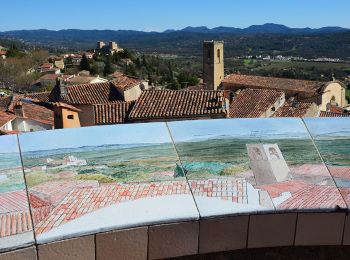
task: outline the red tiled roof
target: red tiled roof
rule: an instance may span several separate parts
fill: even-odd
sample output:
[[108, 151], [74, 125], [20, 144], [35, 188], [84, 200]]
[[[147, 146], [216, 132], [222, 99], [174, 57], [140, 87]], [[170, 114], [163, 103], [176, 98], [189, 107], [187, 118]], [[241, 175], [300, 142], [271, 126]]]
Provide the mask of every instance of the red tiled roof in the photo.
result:
[[32, 226], [31, 217], [28, 209], [27, 211], [13, 212], [12, 213], [0, 214], [0, 238], [13, 235], [24, 233], [32, 230]]
[[251, 89], [247, 88], [249, 89], [244, 89], [237, 94], [233, 99], [230, 105], [230, 110], [229, 110], [231, 118], [254, 118], [263, 116], [266, 111], [272, 107], [277, 100], [284, 97], [284, 92], [280, 91], [265, 89]]
[[225, 101], [223, 95], [223, 91], [185, 91], [163, 90], [144, 90], [136, 102], [130, 114], [129, 118], [133, 120], [162, 119], [185, 118], [191, 118], [207, 116], [215, 116], [226, 117], [226, 112], [224, 108]]
[[126, 121], [129, 114], [135, 102], [119, 102], [117, 103], [97, 104], [93, 106], [94, 112], [95, 124], [99, 125], [108, 124], [124, 123]]
[[38, 92], [36, 93], [28, 93], [24, 94], [24, 97], [27, 98], [33, 99], [37, 100], [41, 102], [49, 102], [49, 98], [50, 92]]
[[189, 187], [185, 181], [173, 181], [171, 182], [143, 183], [121, 185], [123, 184], [108, 184], [94, 188], [76, 188], [69, 193], [60, 204], [53, 209], [48, 216], [35, 226], [36, 234], [41, 234], [67, 222], [75, 219], [86, 214], [101, 208], [125, 201], [135, 200], [141, 198], [161, 196], [165, 194], [171, 195], [190, 194]]
[[277, 207], [280, 209], [327, 209], [338, 208], [338, 207], [342, 208], [346, 208], [346, 205], [337, 187], [336, 186], [320, 185], [310, 185], [292, 194], [292, 196]]
[[321, 111], [320, 113], [320, 117], [350, 117], [350, 113], [337, 113], [325, 111]]
[[331, 105], [329, 111], [333, 113], [343, 113], [344, 111], [344, 109], [340, 107], [333, 105]]
[[304, 188], [309, 185], [303, 181], [297, 180], [288, 180], [290, 181], [279, 182], [272, 184], [258, 186], [257, 188], [262, 189], [267, 191], [272, 198], [274, 198], [278, 197], [284, 192], [288, 191], [292, 193], [296, 192], [299, 190]]
[[5, 97], [0, 97], [0, 111], [5, 111], [7, 110], [9, 105], [10, 105], [12, 98], [12, 96], [7, 96]]
[[52, 103], [53, 106], [65, 108], [76, 112], [81, 112], [81, 110], [71, 105], [64, 103], [59, 102], [56, 102]]
[[103, 83], [85, 84], [79, 85], [66, 86], [67, 94], [65, 95], [60, 95], [60, 87], [56, 85], [50, 95], [50, 100], [56, 102], [62, 102], [75, 105], [98, 104], [117, 102], [124, 100], [113, 83], [111, 82], [107, 82]]
[[[0, 238], [7, 236], [14, 235], [30, 231], [32, 230], [31, 215], [30, 217], [28, 200], [26, 191], [22, 190], [23, 191], [18, 191], [3, 193], [0, 194]], [[32, 194], [29, 194], [30, 199], [31, 203], [32, 213], [33, 220], [37, 221], [45, 216], [49, 213], [49, 205], [44, 201]]]
[[39, 122], [44, 123], [42, 124], [54, 125], [54, 114], [53, 110], [42, 105], [34, 103], [21, 102], [23, 111], [23, 118], [30, 119]]
[[285, 91], [306, 92], [316, 93], [319, 89], [325, 85], [326, 83], [316, 81], [312, 81], [295, 79], [280, 78], [274, 77], [267, 77], [248, 75], [235, 74], [231, 74], [225, 78], [222, 82], [224, 86], [238, 86], [254, 88], [263, 88], [281, 90]]
[[[53, 181], [40, 184], [29, 189], [30, 193], [35, 194], [39, 198], [47, 202], [51, 205], [55, 205], [62, 201], [68, 193], [69, 194], [74, 188], [93, 187], [99, 187], [98, 181], [88, 181], [79, 180], [75, 181]], [[29, 202], [33, 203], [32, 202], [31, 197]]]
[[314, 103], [310, 102], [302, 102], [294, 101], [296, 102], [290, 101], [286, 101], [273, 115], [273, 117], [304, 117], [309, 111], [312, 106], [315, 105]]
[[58, 74], [53, 74], [49, 73], [51, 74], [46, 74], [41, 77], [40, 77], [38, 81], [45, 80], [55, 80], [62, 75]]
[[350, 179], [350, 166], [328, 166], [328, 168], [330, 172], [333, 177], [341, 178], [345, 178]]
[[0, 111], [0, 128], [9, 122], [15, 119], [16, 117], [15, 115], [7, 112]]
[[113, 76], [114, 78], [112, 82], [117, 88], [123, 91], [130, 88], [140, 84], [142, 81], [142, 80], [131, 77], [120, 73], [121, 74], [118, 74], [114, 73]]
[[18, 191], [2, 193], [0, 195], [0, 214], [2, 214], [17, 211], [24, 211], [28, 210], [28, 200], [27, 196], [26, 191], [22, 190], [24, 191]]

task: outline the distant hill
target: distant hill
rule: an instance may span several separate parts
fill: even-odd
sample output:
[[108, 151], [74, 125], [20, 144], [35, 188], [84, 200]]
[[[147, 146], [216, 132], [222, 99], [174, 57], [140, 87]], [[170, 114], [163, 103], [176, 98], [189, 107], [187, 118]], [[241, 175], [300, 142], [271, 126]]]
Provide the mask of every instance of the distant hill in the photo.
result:
[[24, 30], [0, 32], [0, 39], [6, 39], [19, 40], [24, 43], [31, 45], [38, 45], [53, 49], [63, 49], [82, 50], [95, 48], [96, 42], [100, 40], [105, 41], [116, 41], [126, 48], [147, 53], [151, 53], [172, 54], [182, 56], [201, 56], [201, 46], [203, 40], [225, 40], [225, 56], [269, 54], [276, 55], [288, 55], [308, 57], [325, 57], [348, 58], [350, 55], [350, 30], [345, 28], [337, 27], [325, 27], [317, 29], [305, 28], [292, 28], [282, 25], [269, 23], [262, 25], [253, 25], [244, 29], [223, 26], [210, 29], [204, 26], [196, 27], [187, 27], [180, 30], [169, 29], [162, 32], [148, 32], [129, 30], [87, 30], [71, 29], [55, 31], [42, 29], [40, 30]]
[[[304, 28], [291, 28], [284, 25], [277, 24], [271, 23], [267, 23], [262, 25], [253, 25], [249, 27], [243, 29], [232, 27], [217, 27], [210, 29], [204, 26], [196, 27], [187, 27], [183, 29], [177, 31], [189, 32], [202, 33], [220, 33], [243, 34], [264, 34], [268, 33], [277, 34], [301, 34], [308, 33], [306, 34], [315, 33], [328, 33], [343, 32], [350, 31], [350, 29], [339, 27], [323, 27], [318, 29]], [[172, 32], [177, 30], [170, 30]], [[167, 30], [164, 32], [168, 32], [169, 30]]]

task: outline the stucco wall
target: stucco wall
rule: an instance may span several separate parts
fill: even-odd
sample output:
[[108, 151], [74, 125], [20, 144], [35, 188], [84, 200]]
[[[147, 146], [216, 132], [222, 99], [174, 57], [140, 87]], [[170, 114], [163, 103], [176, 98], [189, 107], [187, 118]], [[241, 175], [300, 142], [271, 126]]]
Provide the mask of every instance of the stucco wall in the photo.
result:
[[[62, 109], [63, 127], [64, 128], [76, 128], [80, 127], [80, 122], [78, 113], [76, 112], [65, 109]], [[73, 116], [72, 120], [71, 118], [70, 120], [69, 116]]]
[[344, 107], [347, 103], [345, 97], [345, 88], [344, 88], [337, 82], [331, 82], [333, 83], [329, 83], [327, 87], [325, 88], [324, 93], [322, 96], [322, 102], [320, 106], [320, 108], [322, 111], [326, 111], [327, 110], [327, 106], [330, 102], [332, 99], [332, 97], [334, 97], [334, 101], [338, 104], [338, 106]]
[[94, 124], [94, 116], [93, 105], [76, 105], [74, 106], [82, 111], [80, 112], [79, 113], [79, 117], [81, 126], [93, 126]]
[[148, 82], [144, 81], [146, 82], [143, 82], [139, 85], [137, 85], [129, 89], [125, 90], [123, 94], [124, 96], [124, 100], [127, 101], [133, 101], [138, 99], [141, 94], [142, 90], [144, 90], [148, 89]]

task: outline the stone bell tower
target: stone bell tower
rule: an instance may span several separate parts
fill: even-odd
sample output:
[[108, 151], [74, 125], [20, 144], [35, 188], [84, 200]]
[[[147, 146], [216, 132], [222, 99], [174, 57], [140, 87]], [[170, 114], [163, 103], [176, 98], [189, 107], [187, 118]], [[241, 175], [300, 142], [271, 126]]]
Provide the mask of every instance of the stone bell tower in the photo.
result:
[[210, 90], [217, 90], [221, 83], [224, 78], [224, 41], [203, 41], [203, 79], [207, 89]]

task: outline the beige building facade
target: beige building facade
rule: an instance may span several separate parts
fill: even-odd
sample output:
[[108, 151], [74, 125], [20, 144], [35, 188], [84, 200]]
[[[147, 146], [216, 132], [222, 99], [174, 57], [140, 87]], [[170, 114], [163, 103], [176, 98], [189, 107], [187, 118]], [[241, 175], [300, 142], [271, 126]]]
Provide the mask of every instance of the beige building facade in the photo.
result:
[[331, 81], [333, 82], [330, 82], [324, 87], [322, 96], [321, 97], [320, 111], [328, 111], [331, 104], [342, 108], [347, 106], [346, 94], [346, 90], [344, 85], [340, 82], [336, 81]]

